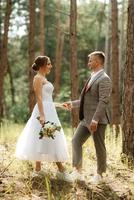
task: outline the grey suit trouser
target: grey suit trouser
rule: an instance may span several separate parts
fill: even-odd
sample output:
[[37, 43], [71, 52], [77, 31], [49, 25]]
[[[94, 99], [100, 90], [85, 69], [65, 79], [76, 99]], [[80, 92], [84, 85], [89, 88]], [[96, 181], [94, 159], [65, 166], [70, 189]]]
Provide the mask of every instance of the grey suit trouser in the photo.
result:
[[[106, 155], [105, 138], [105, 133], [106, 125], [104, 124], [98, 124], [98, 127], [96, 132], [92, 134], [95, 147], [97, 160], [97, 173], [102, 174], [100, 173], [106, 172]], [[89, 129], [80, 122], [73, 137], [72, 142], [73, 160], [73, 166], [76, 167], [82, 167], [82, 146], [91, 135]]]

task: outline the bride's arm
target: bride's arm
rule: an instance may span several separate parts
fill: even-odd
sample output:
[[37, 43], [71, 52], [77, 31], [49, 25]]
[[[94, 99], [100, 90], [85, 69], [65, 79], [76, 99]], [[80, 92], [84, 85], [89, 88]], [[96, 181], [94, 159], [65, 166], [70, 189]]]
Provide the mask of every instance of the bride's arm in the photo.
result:
[[42, 80], [40, 77], [35, 77], [33, 82], [33, 86], [35, 94], [38, 107], [40, 116], [40, 122], [42, 125], [45, 121], [45, 116], [43, 107], [42, 94], [43, 81]]
[[63, 103], [54, 102], [55, 107], [58, 108], [64, 108]]

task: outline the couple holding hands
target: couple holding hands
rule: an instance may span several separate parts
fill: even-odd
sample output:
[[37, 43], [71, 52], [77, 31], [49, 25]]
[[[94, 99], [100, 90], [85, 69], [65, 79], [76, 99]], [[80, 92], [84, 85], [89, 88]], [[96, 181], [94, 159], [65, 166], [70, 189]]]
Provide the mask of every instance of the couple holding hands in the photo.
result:
[[[45, 56], [38, 56], [35, 60], [32, 66], [33, 70], [37, 72], [34, 78], [33, 82], [33, 86], [37, 102], [34, 108], [30, 118], [18, 139], [16, 147], [16, 157], [23, 160], [36, 161], [35, 171], [34, 169], [33, 175], [41, 175], [41, 161], [55, 162], [58, 168], [57, 177], [60, 179], [70, 182], [77, 180], [84, 180], [84, 177], [82, 173], [82, 146], [91, 135], [92, 135], [95, 147], [97, 160], [97, 171], [95, 175], [91, 178], [91, 182], [96, 184], [101, 182], [103, 179], [103, 175], [106, 171], [106, 159], [105, 136], [106, 125], [110, 122], [109, 102], [111, 91], [111, 81], [109, 77], [105, 72], [103, 68], [104, 68], [105, 57], [104, 53], [99, 51], [95, 51], [88, 55], [88, 66], [91, 71], [91, 75], [86, 82], [85, 86], [84, 86], [79, 100], [72, 101], [61, 104], [53, 102], [52, 96], [54, 88], [51, 82], [46, 79], [47, 74], [51, 72], [52, 65], [49, 57]], [[55, 107], [59, 106], [69, 110], [75, 107], [79, 107], [79, 117], [80, 121], [72, 140], [72, 149], [73, 165], [74, 169], [72, 173], [68, 173], [63, 163], [68, 160], [68, 152], [66, 140], [63, 129], [61, 128], [60, 132], [56, 130], [54, 139], [46, 137], [39, 139], [39, 132], [41, 128], [45, 121], [53, 122], [60, 126], [61, 126]], [[37, 119], [38, 115], [40, 117], [39, 122]]]

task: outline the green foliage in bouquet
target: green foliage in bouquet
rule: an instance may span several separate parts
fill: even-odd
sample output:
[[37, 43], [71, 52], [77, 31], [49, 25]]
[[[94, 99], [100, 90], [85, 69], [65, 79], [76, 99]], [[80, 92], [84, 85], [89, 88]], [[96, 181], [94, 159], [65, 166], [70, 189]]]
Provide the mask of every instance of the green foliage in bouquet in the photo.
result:
[[[42, 139], [44, 137], [49, 137], [53, 139], [55, 138], [55, 134], [54, 136], [55, 132], [56, 131], [60, 131], [61, 129], [61, 127], [56, 125], [55, 123], [48, 121], [43, 124], [41, 129], [39, 133], [39, 139]], [[36, 118], [39, 120], [39, 117]]]

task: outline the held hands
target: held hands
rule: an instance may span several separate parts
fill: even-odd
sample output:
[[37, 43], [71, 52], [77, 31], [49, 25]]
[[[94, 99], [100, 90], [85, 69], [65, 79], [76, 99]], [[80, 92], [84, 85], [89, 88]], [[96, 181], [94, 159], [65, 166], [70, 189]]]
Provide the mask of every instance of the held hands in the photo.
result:
[[71, 110], [72, 108], [72, 103], [70, 102], [58, 103], [56, 102], [54, 103], [55, 107], [60, 108], [67, 110]]
[[72, 108], [72, 103], [70, 102], [65, 102], [61, 105], [63, 105], [64, 109], [69, 110], [73, 109]]

